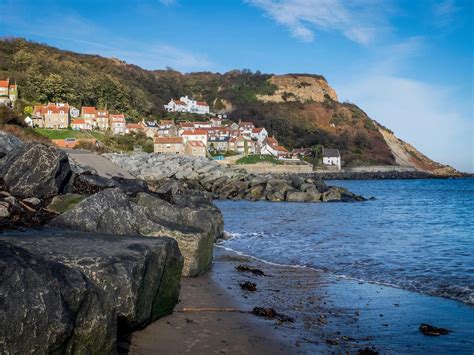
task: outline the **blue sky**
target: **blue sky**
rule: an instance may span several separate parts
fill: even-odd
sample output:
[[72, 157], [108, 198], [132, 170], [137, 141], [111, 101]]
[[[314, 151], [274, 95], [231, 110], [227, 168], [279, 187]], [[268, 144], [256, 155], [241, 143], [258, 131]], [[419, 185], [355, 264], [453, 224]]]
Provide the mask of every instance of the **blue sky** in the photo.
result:
[[223, 71], [246, 68], [269, 73], [315, 73], [324, 75], [336, 90], [340, 99], [356, 103], [373, 118], [390, 128], [399, 136], [436, 160], [466, 171], [474, 172], [473, 63], [473, 1], [469, 0], [247, 0], [194, 1], [190, 0], [108, 1], [93, 0], [69, 1], [0, 0], [0, 35], [18, 36], [70, 50], [119, 58], [148, 69], [157, 69], [169, 66], [182, 71]]

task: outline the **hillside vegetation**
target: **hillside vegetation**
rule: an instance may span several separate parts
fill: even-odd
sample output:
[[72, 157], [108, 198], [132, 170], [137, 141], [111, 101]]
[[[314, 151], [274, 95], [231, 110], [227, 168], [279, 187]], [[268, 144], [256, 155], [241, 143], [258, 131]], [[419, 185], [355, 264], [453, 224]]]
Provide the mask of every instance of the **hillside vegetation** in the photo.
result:
[[[236, 70], [225, 73], [198, 72], [184, 74], [171, 69], [150, 71], [118, 60], [60, 50], [49, 46], [15, 38], [0, 40], [0, 77], [9, 77], [18, 82], [20, 94], [19, 110], [26, 105], [51, 101], [65, 101], [74, 106], [91, 105], [106, 107], [111, 111], [124, 112], [134, 121], [142, 118], [157, 119], [166, 117], [179, 118], [180, 115], [164, 113], [163, 107], [170, 99], [186, 95], [208, 102], [212, 112], [227, 113], [232, 121], [247, 120], [264, 127], [289, 149], [319, 145], [340, 149], [345, 164], [396, 164], [400, 159], [394, 155], [393, 151], [408, 149], [399, 141], [396, 147], [389, 144], [383, 132], [391, 132], [379, 125], [354, 104], [338, 102], [336, 93], [322, 75], [304, 74], [273, 75], [247, 70]], [[436, 169], [442, 167], [415, 150], [408, 154], [411, 160], [406, 163], [425, 170]]]

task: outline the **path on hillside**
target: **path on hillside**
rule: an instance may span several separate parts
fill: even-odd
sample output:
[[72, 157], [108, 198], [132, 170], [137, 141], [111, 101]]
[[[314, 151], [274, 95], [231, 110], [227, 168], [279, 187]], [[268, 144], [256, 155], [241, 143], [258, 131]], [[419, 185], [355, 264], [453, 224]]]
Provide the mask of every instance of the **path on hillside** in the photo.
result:
[[95, 153], [83, 150], [64, 149], [68, 154], [74, 160], [81, 165], [88, 166], [95, 169], [98, 175], [103, 176], [109, 178], [116, 176], [127, 178], [134, 178], [130, 173], [120, 167], [104, 157]]

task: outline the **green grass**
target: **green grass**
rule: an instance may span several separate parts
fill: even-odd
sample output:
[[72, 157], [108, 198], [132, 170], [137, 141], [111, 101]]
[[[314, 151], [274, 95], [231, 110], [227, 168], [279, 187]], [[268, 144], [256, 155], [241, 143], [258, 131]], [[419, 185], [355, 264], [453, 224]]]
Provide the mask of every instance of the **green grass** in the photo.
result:
[[265, 163], [282, 164], [282, 162], [275, 157], [268, 155], [248, 155], [237, 160], [235, 164], [250, 164]]
[[85, 139], [96, 139], [102, 141], [104, 137], [103, 133], [94, 131], [81, 131], [64, 129], [62, 130], [55, 130], [49, 129], [37, 128], [33, 130], [41, 135], [50, 139], [64, 139], [68, 138]]

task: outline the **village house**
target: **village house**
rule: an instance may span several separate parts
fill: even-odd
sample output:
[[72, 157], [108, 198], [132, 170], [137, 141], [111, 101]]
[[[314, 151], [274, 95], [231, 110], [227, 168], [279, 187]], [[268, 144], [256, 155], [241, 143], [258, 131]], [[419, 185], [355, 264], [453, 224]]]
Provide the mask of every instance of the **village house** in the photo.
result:
[[239, 136], [234, 136], [229, 139], [229, 150], [237, 153], [246, 155], [251, 154], [255, 154], [256, 149], [255, 148], [255, 143], [249, 138], [241, 135]]
[[154, 137], [154, 153], [179, 154], [184, 154], [184, 146], [182, 137]]
[[187, 140], [185, 148], [185, 152], [187, 155], [191, 155], [197, 157], [206, 157], [207, 152], [206, 150], [206, 146], [202, 141], [198, 140]]
[[338, 168], [340, 171], [341, 167], [341, 158], [339, 150], [335, 149], [323, 149], [323, 164], [324, 164], [328, 166], [334, 166]]
[[190, 140], [195, 140], [203, 142], [204, 145], [207, 146], [208, 137], [207, 135], [207, 131], [203, 129], [194, 129], [196, 130], [188, 131], [184, 131], [181, 136], [182, 136], [185, 143]]
[[17, 98], [17, 86], [15, 82], [15, 84], [11, 83], [9, 78], [5, 79], [7, 80], [0, 80], [0, 104], [3, 105], [11, 106], [13, 107], [15, 102]]
[[207, 103], [202, 101], [198, 101], [188, 98], [188, 96], [183, 96], [179, 100], [173, 99], [166, 105], [163, 107], [169, 112], [184, 112], [200, 114], [209, 114], [209, 107]]
[[255, 128], [253, 129], [252, 129], [250, 137], [257, 140], [259, 143], [263, 143], [268, 136], [268, 133], [265, 128]]
[[211, 122], [207, 121], [203, 122], [197, 121], [198, 122], [193, 122], [194, 128], [197, 129], [202, 128], [207, 129], [212, 127]]
[[220, 118], [211, 118], [210, 121], [212, 127], [221, 127], [222, 125], [222, 119]]
[[219, 152], [225, 152], [229, 151], [229, 143], [230, 137], [217, 137], [213, 136], [208, 138], [208, 147], [212, 150]]
[[297, 148], [292, 150], [291, 153], [292, 158], [297, 159], [295, 158], [301, 159], [299, 158], [310, 157], [312, 154], [312, 152], [310, 148], [306, 148], [300, 147], [302, 148]]
[[73, 119], [71, 123], [71, 128], [74, 130], [88, 130], [92, 128], [88, 127], [87, 127], [86, 121], [84, 119], [80, 118], [75, 118], [77, 119]]
[[287, 149], [279, 144], [275, 137], [268, 136], [265, 140], [263, 144], [260, 149], [260, 154], [265, 155], [271, 155], [279, 158], [282, 157], [287, 157], [290, 155]]
[[106, 130], [110, 128], [109, 117], [109, 112], [106, 110], [102, 110], [100, 109], [96, 111], [96, 127], [100, 130]]
[[70, 123], [69, 110], [69, 105], [66, 103], [49, 103], [46, 105], [38, 105], [34, 107], [32, 120], [35, 127], [43, 128], [56, 129], [67, 129]]
[[113, 134], [124, 134], [126, 130], [126, 123], [125, 116], [122, 114], [110, 114], [110, 127]]
[[145, 132], [144, 126], [138, 123], [128, 123], [126, 124], [125, 133], [129, 134], [132, 133]]
[[92, 127], [86, 129], [92, 129], [96, 127], [96, 109], [95, 107], [83, 106], [81, 109], [81, 117], [85, 122], [87, 127]]
[[161, 120], [158, 126], [158, 128], [157, 135], [162, 136], [176, 136], [178, 133], [178, 131], [174, 121], [170, 120]]

